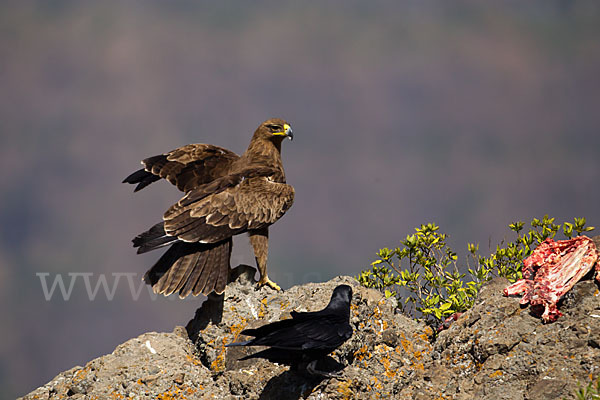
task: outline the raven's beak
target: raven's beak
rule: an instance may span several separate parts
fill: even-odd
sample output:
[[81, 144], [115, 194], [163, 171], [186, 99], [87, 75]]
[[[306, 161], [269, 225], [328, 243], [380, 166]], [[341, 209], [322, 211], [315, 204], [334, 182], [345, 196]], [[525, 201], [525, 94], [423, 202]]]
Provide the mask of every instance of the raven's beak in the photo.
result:
[[291, 140], [293, 140], [293, 132], [291, 128], [292, 127], [287, 124], [284, 125], [285, 131], [285, 135]]

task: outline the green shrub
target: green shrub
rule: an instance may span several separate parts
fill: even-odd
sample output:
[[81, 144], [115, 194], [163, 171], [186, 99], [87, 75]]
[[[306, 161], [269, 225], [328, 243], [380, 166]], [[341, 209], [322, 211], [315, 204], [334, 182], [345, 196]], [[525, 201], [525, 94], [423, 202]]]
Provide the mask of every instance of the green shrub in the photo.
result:
[[[383, 248], [377, 253], [378, 259], [371, 264], [371, 268], [357, 276], [357, 280], [364, 286], [381, 290], [388, 297], [397, 297], [399, 309], [409, 317], [422, 320], [432, 325], [436, 325], [452, 314], [465, 311], [471, 308], [482, 284], [496, 276], [506, 277], [511, 283], [522, 278], [523, 260], [542, 242], [548, 238], [554, 238], [562, 226], [554, 224], [554, 218], [550, 218], [546, 215], [541, 219], [534, 218], [531, 222], [531, 227], [527, 233], [522, 234], [525, 223], [520, 221], [510, 224], [509, 228], [516, 233], [516, 239], [506, 244], [502, 243], [496, 247], [496, 251], [487, 257], [479, 255], [479, 245], [467, 244], [469, 256], [467, 263], [468, 278], [466, 273], [460, 273], [457, 264], [457, 255], [446, 243], [447, 235], [439, 232], [439, 227], [433, 223], [423, 225], [401, 242], [402, 246], [394, 249]], [[593, 227], [585, 227], [585, 218], [575, 218], [573, 223], [562, 223], [564, 237], [571, 238], [574, 232], [578, 234], [593, 230]]]
[[[384, 290], [387, 297], [394, 296], [398, 297], [398, 307], [407, 315], [415, 317], [420, 313], [426, 321], [440, 320], [456, 312], [464, 311], [471, 307], [479, 286], [476, 282], [463, 283], [464, 274], [460, 274], [456, 266], [457, 256], [446, 244], [446, 235], [438, 233], [439, 227], [432, 223], [416, 228], [416, 233], [408, 236], [405, 240], [400, 243], [404, 246], [391, 250], [385, 247], [378, 252], [379, 259], [373, 262], [371, 270], [364, 271], [357, 278], [359, 282], [365, 286]], [[403, 299], [398, 289], [403, 287], [408, 291], [409, 295]]]
[[600, 400], [600, 377], [598, 377], [596, 381], [591, 380], [586, 387], [580, 387], [575, 393], [575, 400]]

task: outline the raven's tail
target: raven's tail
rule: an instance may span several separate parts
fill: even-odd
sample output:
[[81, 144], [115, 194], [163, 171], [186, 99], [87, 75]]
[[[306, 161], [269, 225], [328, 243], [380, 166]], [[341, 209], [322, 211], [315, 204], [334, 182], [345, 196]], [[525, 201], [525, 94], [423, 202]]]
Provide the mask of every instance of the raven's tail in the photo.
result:
[[269, 348], [264, 350], [248, 355], [239, 359], [238, 361], [242, 361], [254, 358], [262, 358], [279, 364], [292, 365], [296, 364], [302, 360], [302, 351], [282, 351], [281, 349], [273, 348]]
[[241, 342], [237, 342], [224, 345], [226, 346], [224, 347], [231, 347], [242, 346], [246, 346], [250, 344], [252, 340], [248, 340], [248, 341]]
[[144, 281], [152, 286], [155, 293], [169, 295], [175, 292], [179, 292], [179, 297], [183, 298], [191, 294], [196, 296], [200, 294], [207, 295], [214, 291], [219, 295], [223, 292], [228, 281], [232, 240], [230, 239], [212, 244], [197, 243], [175, 242], [167, 251], [144, 276]]

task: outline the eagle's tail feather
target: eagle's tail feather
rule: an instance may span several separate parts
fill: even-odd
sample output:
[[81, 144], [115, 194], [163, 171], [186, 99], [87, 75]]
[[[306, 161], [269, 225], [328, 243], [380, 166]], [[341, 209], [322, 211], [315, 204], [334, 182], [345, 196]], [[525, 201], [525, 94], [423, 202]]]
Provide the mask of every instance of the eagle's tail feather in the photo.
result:
[[229, 270], [229, 261], [231, 249], [231, 239], [212, 244], [176, 242], [169, 249], [144, 276], [144, 281], [153, 287], [154, 292], [166, 295], [179, 291], [179, 297], [183, 298], [192, 293], [196, 295], [202, 294], [207, 295], [212, 292], [222, 293], [226, 287]]
[[[231, 250], [231, 239], [230, 239], [224, 243], [229, 243], [214, 249], [207, 255], [206, 263], [203, 270], [203, 278], [199, 279], [193, 291], [194, 295], [214, 291], [218, 294], [222, 293], [226, 287], [229, 268], [229, 262]], [[225, 266], [226, 264], [227, 268], [223, 267], [216, 268], [215, 266]]]
[[207, 273], [204, 273], [205, 268], [207, 263], [208, 253], [201, 253], [201, 257], [197, 261], [188, 278], [180, 290], [179, 295], [182, 299], [192, 293], [195, 295], [202, 293], [202, 291], [194, 291], [194, 289], [198, 284], [199, 280], [206, 280]]
[[172, 266], [167, 273], [165, 284], [167, 285], [163, 294], [167, 296], [175, 292], [180, 291], [183, 286], [193, 271], [202, 255], [202, 252], [196, 252], [179, 258]]

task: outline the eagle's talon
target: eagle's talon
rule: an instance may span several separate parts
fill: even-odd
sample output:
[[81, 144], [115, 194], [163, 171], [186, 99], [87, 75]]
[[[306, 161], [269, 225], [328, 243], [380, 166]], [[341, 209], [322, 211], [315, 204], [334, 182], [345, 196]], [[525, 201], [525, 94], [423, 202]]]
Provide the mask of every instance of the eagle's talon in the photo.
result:
[[274, 282], [269, 279], [268, 277], [264, 277], [259, 280], [258, 285], [259, 288], [265, 285], [266, 285], [273, 289], [277, 291], [281, 291], [281, 287]]

